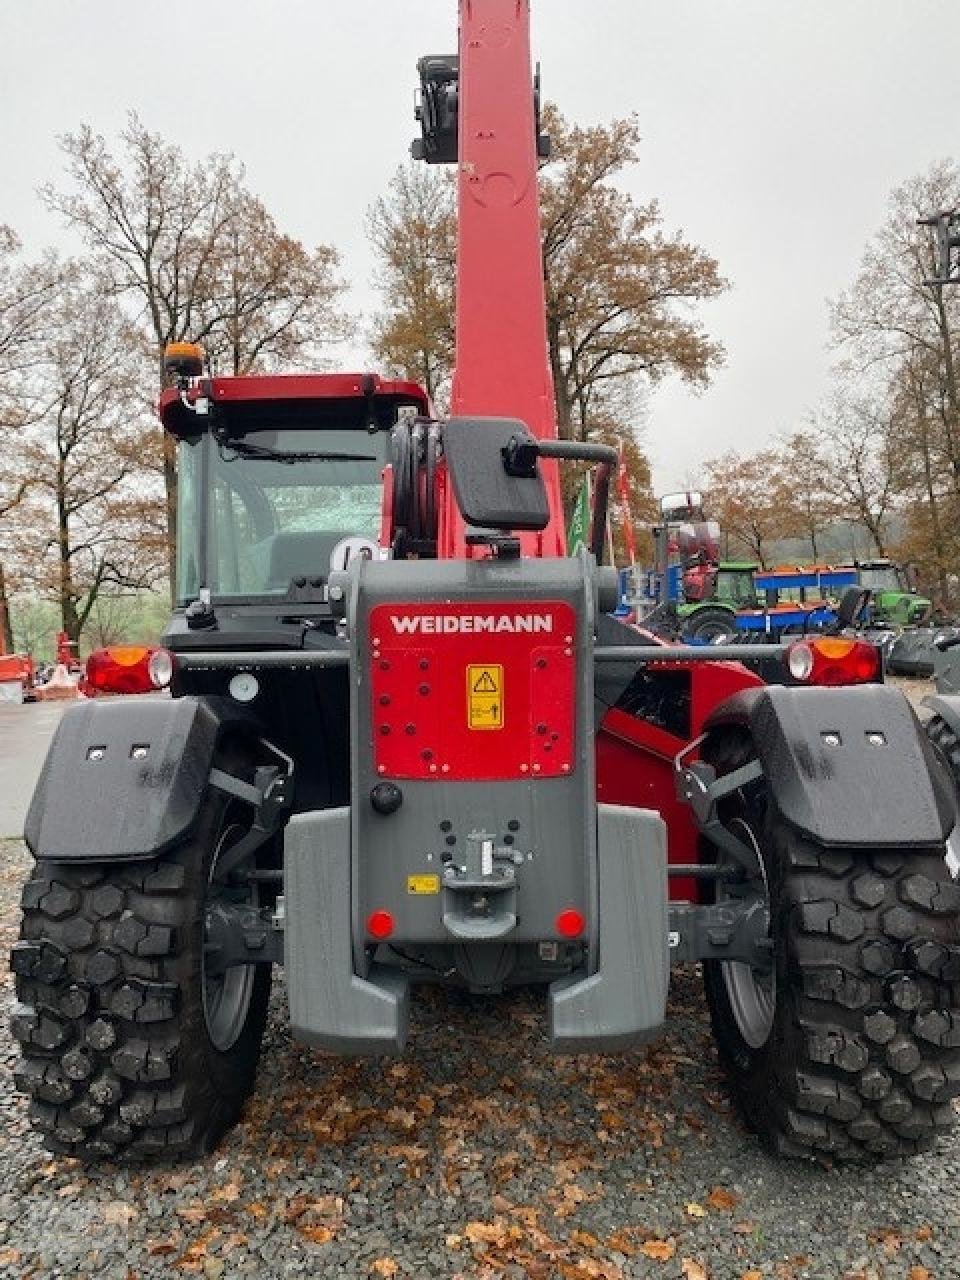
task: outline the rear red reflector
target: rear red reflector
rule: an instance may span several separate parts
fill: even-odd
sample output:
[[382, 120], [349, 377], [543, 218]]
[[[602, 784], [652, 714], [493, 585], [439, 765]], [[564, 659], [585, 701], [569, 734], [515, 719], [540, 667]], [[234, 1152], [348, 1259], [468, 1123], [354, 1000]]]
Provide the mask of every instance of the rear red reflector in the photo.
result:
[[394, 930], [394, 920], [392, 914], [385, 910], [375, 910], [367, 917], [367, 930], [369, 935], [379, 940], [383, 940], [391, 936]]
[[871, 682], [877, 679], [880, 673], [880, 656], [877, 647], [867, 642], [847, 637], [824, 636], [796, 642], [788, 650], [786, 656], [787, 667], [794, 679], [801, 683], [825, 686], [839, 686]]
[[91, 652], [86, 665], [86, 680], [89, 686], [100, 692], [131, 694], [151, 692], [166, 685], [172, 674], [172, 660], [165, 650], [146, 646], [112, 646]]
[[574, 938], [581, 936], [585, 928], [585, 920], [582, 914], [574, 909], [566, 909], [558, 913], [555, 922], [556, 931], [563, 937]]

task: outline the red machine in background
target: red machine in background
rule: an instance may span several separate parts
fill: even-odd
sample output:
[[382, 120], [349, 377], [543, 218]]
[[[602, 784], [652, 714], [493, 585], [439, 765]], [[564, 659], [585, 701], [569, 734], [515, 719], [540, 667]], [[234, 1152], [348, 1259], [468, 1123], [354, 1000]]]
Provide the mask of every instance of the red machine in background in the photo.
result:
[[0, 700], [19, 703], [30, 699], [35, 676], [35, 668], [31, 657], [27, 655], [8, 653], [5, 647], [2, 630], [0, 630]]

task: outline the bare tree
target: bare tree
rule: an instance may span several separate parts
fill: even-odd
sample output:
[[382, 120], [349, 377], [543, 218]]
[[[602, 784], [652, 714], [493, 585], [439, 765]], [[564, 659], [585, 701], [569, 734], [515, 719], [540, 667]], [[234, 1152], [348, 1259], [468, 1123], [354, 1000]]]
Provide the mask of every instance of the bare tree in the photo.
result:
[[782, 516], [784, 537], [799, 536], [808, 541], [814, 562], [818, 560], [823, 548], [824, 536], [831, 523], [841, 516], [842, 508], [827, 479], [828, 472], [833, 463], [828, 456], [827, 443], [819, 430], [811, 425], [788, 434], [775, 451], [777, 472], [782, 479], [780, 492], [786, 504]]
[[839, 391], [828, 406], [816, 416], [816, 430], [827, 443], [825, 451], [824, 489], [837, 503], [838, 510], [856, 519], [866, 530], [878, 555], [887, 557], [890, 547], [890, 520], [898, 506], [907, 476], [906, 452], [896, 417], [887, 403], [866, 397], [851, 398]]
[[33, 393], [40, 409], [23, 434], [19, 464], [30, 485], [18, 521], [16, 547], [26, 580], [38, 593], [57, 602], [64, 631], [76, 641], [101, 591], [112, 589], [151, 587], [165, 574], [162, 541], [148, 533], [163, 505], [152, 460], [159, 451], [159, 431], [142, 406], [143, 361], [136, 339], [115, 300], [77, 265], [65, 270], [32, 373]]

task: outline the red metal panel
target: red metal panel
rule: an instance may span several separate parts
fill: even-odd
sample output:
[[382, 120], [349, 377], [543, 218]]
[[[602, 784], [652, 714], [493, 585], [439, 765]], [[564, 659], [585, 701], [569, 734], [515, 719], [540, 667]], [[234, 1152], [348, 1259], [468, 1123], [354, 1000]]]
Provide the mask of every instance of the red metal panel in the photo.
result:
[[[253, 375], [213, 378], [210, 382], [214, 401], [219, 403], [284, 401], [295, 400], [357, 399], [363, 397], [363, 379], [366, 375], [359, 373], [331, 373], [327, 374]], [[414, 404], [418, 411], [426, 415], [432, 414], [432, 407], [425, 391], [415, 382], [387, 380], [373, 374], [373, 394], [379, 398]], [[170, 387], [161, 393], [158, 408], [163, 427], [170, 430], [184, 429], [184, 423], [196, 425], [188, 411], [182, 405], [179, 391]], [[196, 384], [188, 393], [188, 398], [195, 398], [200, 392]]]
[[401, 603], [376, 605], [370, 616], [372, 747], [377, 771], [385, 777], [477, 781], [565, 776], [575, 770], [575, 611], [566, 602], [544, 601], [511, 604], [477, 601], [451, 603]]
[[[737, 663], [719, 663], [691, 664], [691, 720], [689, 737], [677, 737], [650, 723], [615, 708], [608, 710], [597, 729], [596, 750], [598, 801], [649, 808], [660, 812], [667, 826], [669, 863], [695, 863], [701, 861], [697, 828], [689, 806], [676, 798], [672, 761], [678, 752], [702, 732], [705, 719], [720, 702], [742, 689], [764, 684], [762, 678]], [[670, 898], [675, 901], [699, 901], [699, 887], [694, 879], [674, 877], [670, 880]], [[684, 664], [670, 662], [662, 664], [675, 670]]]
[[[452, 389], [452, 414], [466, 416], [505, 416], [521, 419], [538, 438], [554, 439], [557, 434], [552, 381], [547, 353], [530, 46], [528, 0], [462, 0], [460, 12], [459, 151], [456, 361]], [[524, 555], [563, 555], [564, 531], [556, 463], [542, 463], [553, 519], [544, 534], [520, 534]], [[469, 558], [476, 552], [465, 544], [463, 524], [447, 493], [449, 508], [442, 523], [441, 557]]]

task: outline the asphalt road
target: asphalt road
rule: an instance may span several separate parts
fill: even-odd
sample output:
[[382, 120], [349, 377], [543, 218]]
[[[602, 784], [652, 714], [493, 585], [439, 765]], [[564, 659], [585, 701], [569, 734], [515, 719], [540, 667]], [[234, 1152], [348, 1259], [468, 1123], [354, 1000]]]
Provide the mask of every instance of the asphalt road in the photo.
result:
[[53, 702], [17, 705], [0, 703], [0, 838], [18, 836], [22, 833], [25, 816], [36, 780], [44, 760], [48, 745], [65, 707], [73, 704], [65, 702]]

